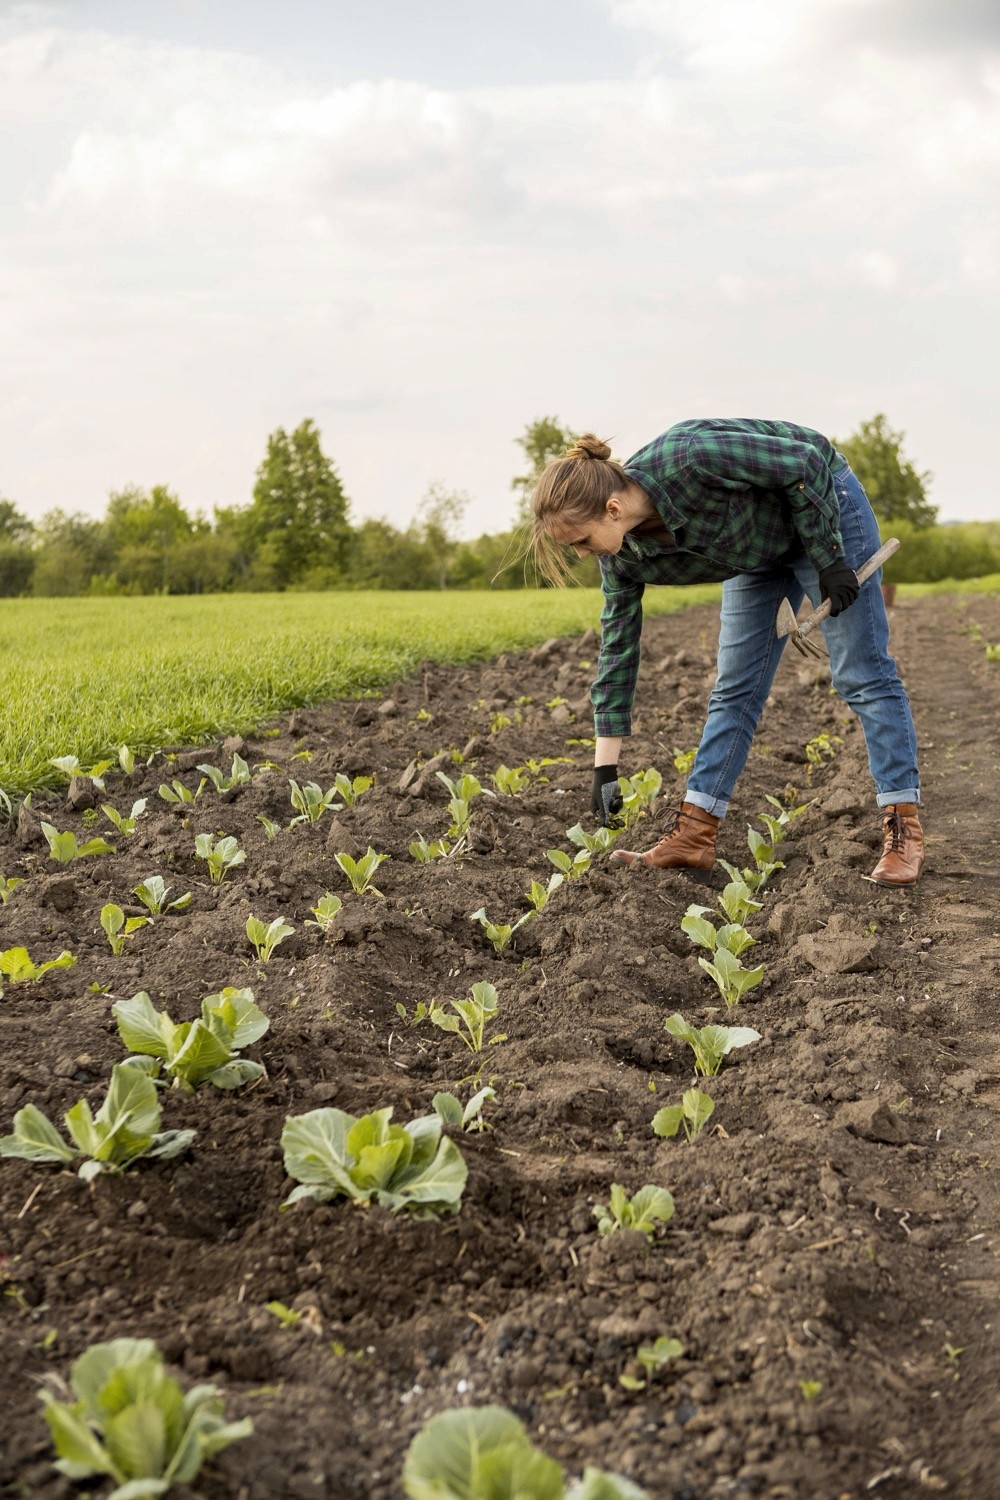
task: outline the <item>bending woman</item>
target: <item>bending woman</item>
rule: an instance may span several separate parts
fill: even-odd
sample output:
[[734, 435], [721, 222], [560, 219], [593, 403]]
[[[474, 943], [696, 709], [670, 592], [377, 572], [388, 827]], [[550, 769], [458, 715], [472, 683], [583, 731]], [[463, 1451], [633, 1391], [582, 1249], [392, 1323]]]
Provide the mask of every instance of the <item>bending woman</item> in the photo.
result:
[[566, 583], [570, 565], [564, 549], [599, 558], [604, 599], [600, 659], [592, 691], [596, 738], [592, 812], [606, 823], [617, 777], [621, 739], [629, 734], [639, 661], [643, 594], [646, 583], [681, 585], [723, 580], [717, 677], [685, 795], [659, 842], [647, 852], [616, 851], [613, 857], [627, 864], [639, 859], [658, 868], [711, 869], [715, 858], [715, 840], [746, 758], [785, 643], [776, 633], [777, 608], [785, 596], [796, 610], [803, 599], [832, 601], [830, 616], [822, 625], [835, 689], [861, 720], [883, 828], [883, 853], [871, 877], [883, 886], [915, 884], [924, 861], [916, 739], [909, 701], [888, 648], [888, 624], [877, 572], [859, 588], [855, 571], [880, 545], [877, 522], [860, 482], [828, 439], [812, 429], [781, 421], [712, 418], [680, 422], [639, 450], [624, 465], [611, 461], [609, 446], [589, 433], [543, 470], [533, 494], [533, 551], [542, 573], [554, 584]]

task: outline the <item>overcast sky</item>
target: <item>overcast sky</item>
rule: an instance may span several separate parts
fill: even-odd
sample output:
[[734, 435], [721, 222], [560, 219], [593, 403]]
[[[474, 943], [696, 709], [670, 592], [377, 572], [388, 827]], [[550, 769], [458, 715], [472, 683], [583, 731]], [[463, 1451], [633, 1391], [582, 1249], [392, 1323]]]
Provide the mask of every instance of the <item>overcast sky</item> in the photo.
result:
[[906, 438], [945, 520], [1000, 516], [993, 452], [1000, 294], [1000, 4], [995, 0], [502, 0], [488, 7], [463, 0], [0, 0], [0, 491], [35, 519], [51, 506], [101, 515], [111, 488], [168, 483], [191, 511], [247, 502], [269, 431], [314, 418], [343, 479], [355, 520], [380, 514], [405, 524], [432, 480], [470, 492], [469, 534], [509, 522], [519, 432], [541, 414], [609, 438], [622, 458], [680, 418], [726, 415], [787, 418], [840, 437], [881, 409]]

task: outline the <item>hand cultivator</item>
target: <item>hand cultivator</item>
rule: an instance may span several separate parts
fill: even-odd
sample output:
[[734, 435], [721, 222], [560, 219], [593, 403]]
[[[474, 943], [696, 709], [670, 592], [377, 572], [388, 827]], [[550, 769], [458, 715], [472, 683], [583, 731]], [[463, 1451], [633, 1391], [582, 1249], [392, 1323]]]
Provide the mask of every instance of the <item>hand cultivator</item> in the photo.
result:
[[[778, 610], [776, 629], [779, 637], [789, 636], [793, 645], [805, 656], [821, 658], [827, 655], [824, 647], [816, 640], [809, 639], [809, 633], [830, 614], [831, 602], [827, 599], [811, 612], [803, 622], [799, 623], [787, 598], [782, 600]], [[864, 583], [899, 547], [899, 539], [891, 538], [861, 565], [856, 574], [859, 584]]]

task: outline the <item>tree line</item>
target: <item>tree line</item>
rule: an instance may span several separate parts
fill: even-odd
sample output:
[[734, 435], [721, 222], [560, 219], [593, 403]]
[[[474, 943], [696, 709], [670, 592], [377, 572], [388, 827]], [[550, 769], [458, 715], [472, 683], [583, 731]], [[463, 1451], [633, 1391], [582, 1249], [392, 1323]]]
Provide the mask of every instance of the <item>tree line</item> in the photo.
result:
[[[351, 523], [349, 499], [313, 421], [306, 419], [290, 433], [280, 427], [269, 436], [248, 506], [216, 507], [211, 518], [190, 514], [166, 484], [145, 489], [132, 485], [111, 493], [102, 519], [53, 508], [34, 524], [10, 500], [0, 499], [0, 597], [347, 589], [440, 589], [517, 588], [536, 581], [524, 567], [524, 530], [532, 488], [540, 470], [574, 441], [576, 433], [548, 415], [531, 422], [516, 442], [523, 453], [523, 470], [512, 479], [516, 514], [510, 528], [465, 542], [459, 535], [470, 497], [441, 483], [431, 484], [410, 523], [402, 528], [383, 518]], [[1000, 570], [1000, 536], [979, 535], [976, 528], [935, 526], [936, 510], [926, 496], [931, 475], [919, 473], [902, 452], [903, 434], [894, 432], [880, 413], [838, 444], [860, 477], [882, 522], [902, 523], [921, 578], [967, 577]], [[597, 582], [597, 566], [591, 558], [580, 565], [580, 582]]]

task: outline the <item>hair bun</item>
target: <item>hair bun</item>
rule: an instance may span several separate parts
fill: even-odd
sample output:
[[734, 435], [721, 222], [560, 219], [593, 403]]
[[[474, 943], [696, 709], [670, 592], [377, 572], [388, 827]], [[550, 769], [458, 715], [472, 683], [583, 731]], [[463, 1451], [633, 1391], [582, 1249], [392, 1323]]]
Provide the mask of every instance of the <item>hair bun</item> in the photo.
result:
[[585, 433], [580, 435], [564, 457], [568, 459], [582, 460], [591, 459], [606, 461], [610, 459], [611, 447], [592, 433]]

